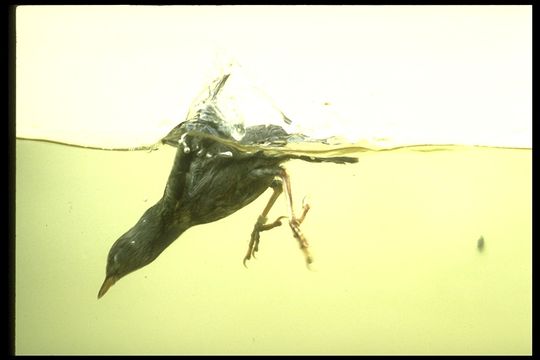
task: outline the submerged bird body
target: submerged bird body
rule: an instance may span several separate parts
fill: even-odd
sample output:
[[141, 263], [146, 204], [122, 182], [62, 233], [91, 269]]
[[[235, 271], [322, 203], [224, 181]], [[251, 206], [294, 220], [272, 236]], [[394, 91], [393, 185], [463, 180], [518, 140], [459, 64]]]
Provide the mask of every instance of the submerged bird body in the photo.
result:
[[[291, 154], [286, 152], [270, 154], [264, 151], [245, 152], [216, 139], [235, 141], [229, 128], [221, 126], [219, 121], [207, 121], [216, 117], [214, 113], [207, 113], [208, 117], [201, 116], [193, 120], [183, 122], [170, 132], [163, 142], [177, 147], [175, 158], [162, 198], [145, 212], [136, 224], [112, 245], [107, 260], [106, 278], [98, 294], [98, 298], [102, 297], [114, 283], [124, 276], [151, 263], [174, 241], [185, 231], [193, 226], [219, 220], [235, 212], [255, 200], [269, 187], [274, 188], [274, 194], [255, 226], [246, 260], [256, 251], [260, 232], [282, 224], [277, 220], [272, 225], [264, 224], [268, 211], [281, 191], [281, 182], [278, 178], [289, 179], [280, 164], [291, 159], [298, 159], [314, 162], [324, 162], [347, 163], [356, 162], [357, 158], [343, 157], [322, 158]], [[265, 143], [286, 143], [289, 134], [278, 125], [260, 125], [247, 128], [238, 144], [251, 145], [259, 145]], [[299, 222], [291, 213], [290, 225], [297, 239], [307, 245], [298, 228], [307, 208]], [[198, 136], [194, 133], [210, 135], [211, 137]]]
[[[233, 149], [211, 140], [186, 136], [178, 147], [172, 169], [162, 198], [145, 212], [136, 224], [116, 241], [109, 252], [107, 268], [107, 278], [100, 292], [99, 298], [120, 278], [150, 263], [188, 228], [197, 225], [212, 222], [228, 216], [260, 196], [270, 185], [280, 162], [285, 159], [263, 157], [258, 155], [246, 156]], [[202, 130], [215, 134], [215, 130], [209, 123], [195, 128], [190, 124], [191, 130]]]

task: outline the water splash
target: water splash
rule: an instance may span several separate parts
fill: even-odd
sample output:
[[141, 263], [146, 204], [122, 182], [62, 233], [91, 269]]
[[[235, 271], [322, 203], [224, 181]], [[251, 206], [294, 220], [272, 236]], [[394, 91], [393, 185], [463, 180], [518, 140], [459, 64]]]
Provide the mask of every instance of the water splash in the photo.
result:
[[[31, 138], [26, 140], [43, 141], [91, 149], [123, 151], [143, 150], [152, 151], [159, 149], [164, 143], [173, 146], [184, 146], [183, 152], [187, 153], [192, 150], [185, 145], [184, 138], [188, 135], [211, 139], [242, 152], [252, 153], [261, 150], [270, 155], [274, 155], [286, 153], [300, 155], [335, 156], [363, 152], [372, 152], [406, 150], [423, 152], [446, 151], [458, 147], [472, 147], [518, 149], [531, 149], [518, 147], [448, 144], [393, 144], [390, 138], [371, 138], [352, 142], [342, 135], [334, 134], [316, 138], [293, 130], [298, 129], [290, 118], [274, 105], [273, 101], [250, 81], [237, 62], [231, 61], [221, 68], [220, 74], [202, 89], [191, 105], [185, 120], [172, 129], [169, 133], [157, 142], [153, 144], [127, 148], [113, 147], [109, 148], [89, 146], [48, 139]], [[251, 143], [246, 137], [246, 129], [258, 126], [272, 126], [272, 124], [280, 127], [282, 131], [278, 137], [266, 139], [263, 143]], [[196, 131], [191, 131], [190, 123], [209, 122], [225, 137], [220, 137]]]

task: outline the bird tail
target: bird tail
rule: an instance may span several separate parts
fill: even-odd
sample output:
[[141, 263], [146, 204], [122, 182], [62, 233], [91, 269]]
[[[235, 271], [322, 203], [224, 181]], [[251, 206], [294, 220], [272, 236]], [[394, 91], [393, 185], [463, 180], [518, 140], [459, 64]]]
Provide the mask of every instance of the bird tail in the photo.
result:
[[290, 159], [297, 159], [309, 162], [319, 163], [324, 162], [328, 162], [342, 164], [353, 163], [357, 163], [359, 158], [343, 156], [333, 157], [319, 157], [303, 155], [288, 155], [287, 157]]

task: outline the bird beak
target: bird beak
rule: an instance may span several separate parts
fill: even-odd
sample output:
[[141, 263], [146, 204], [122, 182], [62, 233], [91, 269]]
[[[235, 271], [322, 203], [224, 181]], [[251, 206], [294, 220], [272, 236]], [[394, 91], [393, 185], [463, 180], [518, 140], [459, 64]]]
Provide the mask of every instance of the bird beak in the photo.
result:
[[97, 297], [100, 298], [108, 291], [111, 286], [115, 284], [115, 282], [119, 279], [115, 276], [107, 276], [102, 285], [100, 289]]

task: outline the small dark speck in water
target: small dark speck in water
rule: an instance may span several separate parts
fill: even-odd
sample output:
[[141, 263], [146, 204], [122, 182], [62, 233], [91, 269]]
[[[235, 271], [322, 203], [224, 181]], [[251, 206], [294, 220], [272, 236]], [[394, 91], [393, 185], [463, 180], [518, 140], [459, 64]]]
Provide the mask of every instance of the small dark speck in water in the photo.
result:
[[485, 241], [482, 235], [477, 241], [477, 248], [479, 252], [482, 252], [484, 249], [485, 245]]

